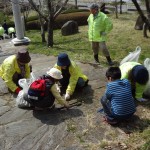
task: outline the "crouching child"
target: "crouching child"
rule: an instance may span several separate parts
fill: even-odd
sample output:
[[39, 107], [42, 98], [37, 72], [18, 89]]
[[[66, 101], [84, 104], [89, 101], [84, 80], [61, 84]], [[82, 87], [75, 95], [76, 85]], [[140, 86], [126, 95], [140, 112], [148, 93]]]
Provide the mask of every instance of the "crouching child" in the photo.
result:
[[40, 79], [35, 80], [30, 86], [27, 94], [24, 94], [24, 98], [31, 106], [35, 107], [36, 110], [41, 110], [47, 108], [52, 108], [54, 105], [55, 100], [57, 100], [57, 102], [67, 108], [69, 108], [69, 106], [65, 99], [61, 96], [57, 88], [56, 82], [57, 84], [58, 80], [62, 79], [63, 77], [61, 73], [62, 72], [55, 68], [51, 68], [47, 73], [47, 75], [43, 75]]
[[133, 97], [132, 96], [131, 86], [128, 80], [126, 79], [122, 79], [121, 81], [121, 72], [119, 68], [120, 67], [110, 67], [106, 72], [106, 77], [108, 82], [106, 88], [105, 94], [104, 95], [101, 99], [101, 104], [102, 104], [105, 115], [105, 120], [110, 124], [115, 124], [119, 122], [117, 121], [122, 121], [128, 119], [134, 114], [136, 110]]

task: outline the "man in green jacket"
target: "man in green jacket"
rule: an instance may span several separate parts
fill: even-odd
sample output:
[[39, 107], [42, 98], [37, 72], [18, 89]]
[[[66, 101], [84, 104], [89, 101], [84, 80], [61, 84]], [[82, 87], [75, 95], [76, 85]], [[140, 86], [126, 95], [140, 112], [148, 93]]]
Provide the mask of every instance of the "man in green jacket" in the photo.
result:
[[29, 55], [28, 51], [24, 48], [23, 48], [18, 51], [17, 55], [14, 55], [10, 56], [4, 60], [0, 67], [0, 77], [4, 80], [10, 91], [15, 93], [18, 94], [21, 89], [18, 84], [19, 79], [24, 78], [29, 78], [30, 76], [30, 66], [27, 64], [30, 62], [31, 58]]
[[134, 98], [140, 101], [144, 101], [143, 97], [143, 93], [147, 83], [149, 80], [149, 75], [148, 71], [144, 66], [137, 62], [127, 62], [123, 63], [120, 67], [121, 73], [122, 74], [121, 79], [128, 79], [130, 81], [132, 90], [132, 94]]
[[113, 26], [113, 25], [109, 18], [103, 12], [99, 12], [99, 6], [95, 3], [90, 6], [90, 10], [91, 14], [89, 16], [87, 20], [88, 22], [88, 32], [89, 40], [91, 43], [92, 48], [94, 57], [96, 63], [100, 63], [98, 58], [99, 48], [101, 49], [108, 62], [109, 66], [114, 65], [110, 57], [110, 55], [105, 42], [106, 42], [107, 38], [107, 34], [112, 30]]
[[70, 97], [74, 92], [76, 87], [77, 88], [82, 88], [87, 85], [89, 80], [88, 80], [87, 76], [83, 74], [80, 68], [74, 61], [70, 61], [70, 60], [67, 54], [65, 53], [60, 53], [58, 56], [57, 65], [56, 63], [54, 67], [60, 70], [61, 70], [63, 78], [60, 80], [59, 81], [63, 88], [66, 88], [66, 92], [65, 97], [66, 100], [70, 99]]

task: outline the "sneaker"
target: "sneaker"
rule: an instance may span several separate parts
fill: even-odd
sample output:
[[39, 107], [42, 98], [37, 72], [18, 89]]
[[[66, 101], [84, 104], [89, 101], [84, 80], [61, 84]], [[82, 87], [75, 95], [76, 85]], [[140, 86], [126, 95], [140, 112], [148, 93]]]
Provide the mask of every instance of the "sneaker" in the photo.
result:
[[105, 114], [104, 113], [104, 109], [103, 108], [99, 108], [97, 111], [97, 113]]
[[113, 119], [109, 119], [108, 117], [104, 116], [104, 121], [111, 125], [116, 125], [118, 123], [117, 120]]

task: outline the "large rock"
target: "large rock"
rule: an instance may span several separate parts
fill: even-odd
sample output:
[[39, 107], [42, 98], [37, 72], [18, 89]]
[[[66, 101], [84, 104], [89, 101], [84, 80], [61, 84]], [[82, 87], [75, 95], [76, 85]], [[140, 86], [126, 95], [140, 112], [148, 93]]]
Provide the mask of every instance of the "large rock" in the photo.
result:
[[78, 33], [78, 25], [76, 21], [74, 21], [72, 20], [67, 22], [62, 26], [61, 31], [62, 35], [65, 36], [74, 34]]
[[138, 16], [134, 29], [137, 30], [143, 30], [144, 21], [142, 20], [141, 16]]

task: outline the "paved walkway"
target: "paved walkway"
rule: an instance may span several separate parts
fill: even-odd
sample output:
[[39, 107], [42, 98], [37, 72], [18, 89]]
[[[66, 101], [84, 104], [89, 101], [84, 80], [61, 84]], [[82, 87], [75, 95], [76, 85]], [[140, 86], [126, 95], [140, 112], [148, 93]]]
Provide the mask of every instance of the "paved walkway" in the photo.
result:
[[[82, 106], [77, 106], [72, 108], [68, 111], [65, 110], [52, 112], [48, 111], [41, 112], [29, 110], [20, 109], [15, 106], [15, 99], [12, 95], [8, 93], [0, 96], [0, 150], [6, 150], [10, 149], [15, 150], [21, 150], [42, 149], [53, 150], [57, 148], [57, 147], [62, 144], [59, 149], [63, 149], [64, 143], [62, 140], [68, 140], [65, 138], [69, 138], [68, 130], [72, 130], [69, 126], [68, 120], [72, 121], [75, 117], [78, 121], [79, 120], [84, 117], [84, 111], [80, 107]], [[79, 102], [83, 103], [82, 107], [85, 107], [86, 109], [90, 109], [90, 105], [92, 105], [94, 99], [98, 103], [98, 98], [101, 94], [95, 93], [95, 89], [102, 89], [105, 85], [104, 75], [105, 73], [105, 69], [99, 66], [92, 66], [88, 64], [84, 64], [77, 62], [83, 69], [83, 72], [88, 75], [89, 79], [90, 79], [89, 86], [85, 88], [82, 92], [77, 92], [70, 102], [70, 103], [75, 102]], [[33, 70], [36, 76], [42, 75], [56, 63], [56, 57], [37, 54], [31, 54]], [[0, 64], [8, 56], [16, 53], [21, 46], [16, 47], [8, 40], [0, 41], [1, 48], [0, 51]], [[75, 146], [78, 147], [77, 143], [74, 145], [66, 143], [67, 145], [64, 147], [70, 147], [71, 149]], [[97, 107], [92, 111], [96, 111]], [[74, 142], [73, 140], [69, 142]]]
[[[83, 71], [89, 78], [89, 84], [84, 90], [76, 92], [69, 103], [75, 103], [80, 104], [69, 109], [68, 111], [64, 109], [62, 110], [53, 110], [38, 111], [22, 109], [17, 108], [15, 104], [15, 98], [9, 93], [0, 96], [0, 150], [92, 150], [90, 149], [97, 150], [102, 149], [102, 146], [104, 146], [104, 141], [111, 143], [111, 147], [109, 144], [105, 146], [105, 149], [114, 149], [118, 150], [123, 149], [119, 146], [123, 145], [126, 146], [123, 142], [128, 139], [128, 134], [135, 132], [141, 132], [141, 126], [143, 130], [148, 128], [150, 120], [147, 118], [150, 118], [149, 105], [142, 106], [138, 106], [136, 116], [132, 120], [127, 123], [122, 124], [115, 128], [108, 125], [104, 122], [101, 115], [97, 111], [100, 106], [99, 99], [104, 92], [105, 88], [105, 74], [106, 68], [97, 65], [85, 64], [78, 62], [77, 63], [81, 66]], [[48, 56], [37, 54], [31, 54], [33, 69], [33, 71], [37, 77], [38, 76], [43, 74], [56, 63], [56, 57], [52, 56]], [[12, 43], [8, 42], [10, 40], [0, 41], [1, 50], [0, 48], [0, 63], [8, 56], [16, 53], [20, 46], [14, 47]], [[143, 117], [143, 109], [145, 113]], [[2, 84], [0, 83], [0, 84], [2, 88]]]

